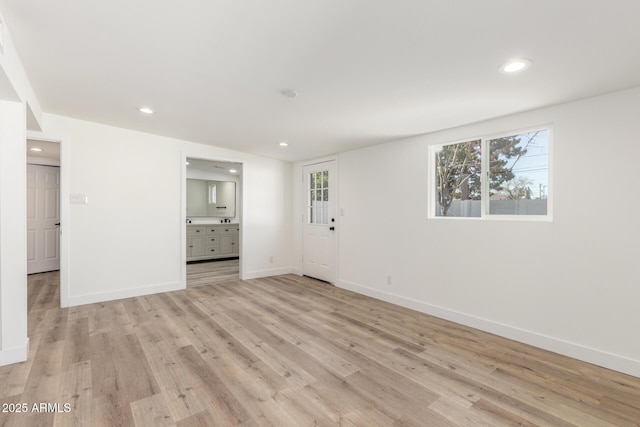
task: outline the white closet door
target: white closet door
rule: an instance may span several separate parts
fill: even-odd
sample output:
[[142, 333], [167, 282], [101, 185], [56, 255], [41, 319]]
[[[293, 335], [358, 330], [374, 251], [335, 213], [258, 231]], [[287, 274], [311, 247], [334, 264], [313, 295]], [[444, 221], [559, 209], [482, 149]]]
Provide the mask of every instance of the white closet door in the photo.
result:
[[60, 268], [60, 230], [59, 226], [60, 222], [59, 205], [60, 171], [59, 167], [35, 165], [28, 164], [27, 169], [27, 270], [28, 274], [57, 270]]

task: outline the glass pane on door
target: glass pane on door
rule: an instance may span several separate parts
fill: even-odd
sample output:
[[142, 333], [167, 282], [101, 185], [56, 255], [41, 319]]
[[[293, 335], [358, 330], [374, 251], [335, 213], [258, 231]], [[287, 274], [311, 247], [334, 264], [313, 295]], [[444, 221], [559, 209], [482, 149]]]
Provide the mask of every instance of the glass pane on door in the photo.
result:
[[309, 174], [309, 186], [307, 199], [308, 201], [308, 223], [323, 225], [328, 224], [329, 200], [329, 171], [318, 171]]

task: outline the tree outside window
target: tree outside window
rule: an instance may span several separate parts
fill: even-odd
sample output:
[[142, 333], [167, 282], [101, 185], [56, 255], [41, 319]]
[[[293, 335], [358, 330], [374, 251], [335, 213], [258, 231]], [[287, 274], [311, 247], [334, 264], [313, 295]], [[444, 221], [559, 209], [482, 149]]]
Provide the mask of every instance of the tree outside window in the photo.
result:
[[435, 149], [435, 216], [444, 217], [481, 217], [485, 215], [547, 215], [549, 139], [549, 131], [544, 129], [485, 140], [481, 139], [444, 145]]

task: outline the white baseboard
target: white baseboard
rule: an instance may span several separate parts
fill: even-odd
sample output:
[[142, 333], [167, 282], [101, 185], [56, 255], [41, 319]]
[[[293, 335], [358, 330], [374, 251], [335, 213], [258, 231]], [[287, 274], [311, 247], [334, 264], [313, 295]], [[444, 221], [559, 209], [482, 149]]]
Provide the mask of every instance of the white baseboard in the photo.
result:
[[165, 292], [169, 292], [178, 290], [185, 289], [185, 284], [178, 282], [172, 283], [120, 290], [110, 292], [106, 292], [76, 296], [69, 296], [67, 303], [69, 307], [87, 304], [110, 301]]
[[27, 338], [24, 345], [0, 350], [0, 366], [8, 365], [10, 364], [22, 362], [27, 360], [29, 351], [29, 339]]
[[346, 281], [337, 281], [336, 286], [358, 293], [437, 317], [507, 338], [603, 367], [640, 378], [640, 361], [567, 341], [482, 318], [401, 296], [384, 292], [354, 283]]
[[245, 273], [242, 278], [244, 280], [255, 279], [260, 278], [280, 275], [291, 274], [294, 270], [290, 267], [286, 267], [282, 268], [278, 268], [248, 272]]

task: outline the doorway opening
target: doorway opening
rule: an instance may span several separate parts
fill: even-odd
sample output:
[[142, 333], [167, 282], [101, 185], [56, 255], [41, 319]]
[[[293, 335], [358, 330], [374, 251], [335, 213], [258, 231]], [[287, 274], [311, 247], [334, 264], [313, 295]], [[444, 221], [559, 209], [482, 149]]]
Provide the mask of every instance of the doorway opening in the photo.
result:
[[241, 220], [241, 204], [242, 164], [235, 162], [187, 157], [185, 163], [185, 196], [184, 200], [185, 210], [185, 282], [187, 287], [211, 284], [240, 279], [241, 274], [240, 234], [242, 229]]
[[33, 274], [60, 270], [60, 145], [56, 142], [28, 139], [27, 146], [27, 274]]
[[33, 294], [38, 292], [38, 288], [46, 277], [49, 281], [53, 277], [57, 285], [58, 290], [51, 303], [61, 307], [66, 307], [66, 295], [62, 285], [64, 281], [62, 245], [62, 222], [61, 189], [63, 185], [62, 178], [61, 141], [46, 138], [36, 133], [30, 133], [27, 138], [26, 149], [26, 194], [27, 208], [26, 212], [27, 238], [27, 264], [29, 304], [33, 303]]

